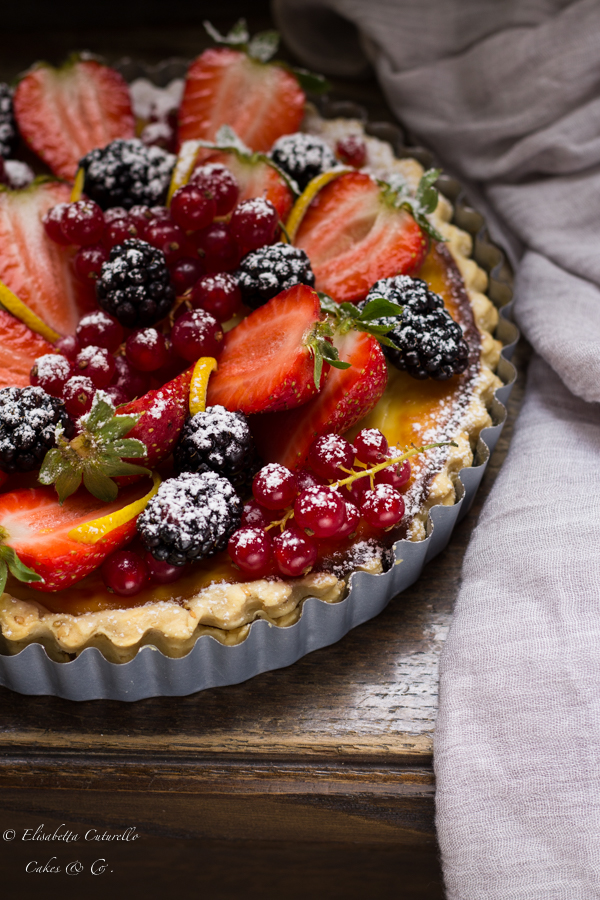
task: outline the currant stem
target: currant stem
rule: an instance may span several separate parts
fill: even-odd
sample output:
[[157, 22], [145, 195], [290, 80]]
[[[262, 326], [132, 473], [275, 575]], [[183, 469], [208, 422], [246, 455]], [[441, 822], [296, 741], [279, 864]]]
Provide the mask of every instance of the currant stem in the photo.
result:
[[406, 451], [400, 456], [384, 460], [383, 462], [359, 472], [353, 474], [346, 478], [330, 484], [330, 487], [336, 489], [352, 483], [360, 478], [368, 476], [374, 476], [380, 471], [393, 465], [403, 462], [411, 457], [430, 449], [447, 446], [458, 446], [455, 442], [443, 442], [433, 443], [419, 447], [413, 447], [413, 449]]

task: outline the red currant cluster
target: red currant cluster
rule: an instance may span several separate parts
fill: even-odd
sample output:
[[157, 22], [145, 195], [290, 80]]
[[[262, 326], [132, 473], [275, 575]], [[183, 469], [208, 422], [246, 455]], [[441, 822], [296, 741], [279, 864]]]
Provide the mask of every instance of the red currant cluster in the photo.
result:
[[342, 162], [355, 168], [360, 169], [366, 164], [367, 158], [367, 150], [366, 145], [362, 137], [359, 134], [351, 133], [337, 141], [335, 151], [338, 158]]
[[396, 456], [391, 455], [385, 436], [378, 429], [363, 429], [352, 444], [337, 434], [329, 434], [316, 439], [309, 450], [308, 461], [310, 468], [294, 472], [277, 463], [268, 464], [259, 471], [253, 481], [253, 498], [245, 506], [240, 528], [231, 535], [228, 548], [231, 559], [246, 574], [256, 578], [272, 575], [297, 576], [305, 573], [316, 563], [318, 552], [317, 539], [344, 539], [354, 534], [361, 518], [373, 528], [385, 530], [397, 525], [404, 515], [404, 501], [398, 490], [409, 481], [411, 470], [407, 457], [416, 451]]
[[149, 551], [143, 557], [131, 550], [120, 550], [111, 554], [104, 562], [101, 569], [102, 578], [106, 587], [111, 591], [121, 596], [133, 596], [137, 594], [145, 587], [173, 583], [188, 570], [188, 566], [175, 566], [155, 559]]

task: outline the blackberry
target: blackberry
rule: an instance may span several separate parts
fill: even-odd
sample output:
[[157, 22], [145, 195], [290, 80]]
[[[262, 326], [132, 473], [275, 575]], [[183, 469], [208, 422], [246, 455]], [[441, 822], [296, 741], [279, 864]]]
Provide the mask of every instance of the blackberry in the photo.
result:
[[138, 519], [137, 528], [145, 546], [155, 558], [173, 565], [183, 565], [187, 562], [208, 557], [225, 548], [229, 538], [240, 524], [243, 505], [229, 480], [213, 472], [194, 473], [186, 472], [163, 482]]
[[114, 317], [125, 327], [132, 328], [151, 326], [168, 314], [175, 300], [175, 293], [163, 253], [146, 242], [138, 239], [129, 239], [111, 249], [108, 262], [103, 263], [100, 276], [96, 282], [96, 294], [99, 306]]
[[48, 450], [55, 446], [55, 429], [58, 424], [63, 427], [65, 437], [70, 439], [75, 434], [75, 426], [65, 409], [63, 401], [48, 394], [40, 387], [29, 386], [24, 388], [8, 387], [0, 389], [0, 469], [8, 473], [31, 471], [40, 467]]
[[5, 158], [12, 156], [15, 150], [17, 141], [18, 134], [13, 109], [13, 93], [10, 87], [5, 83], [0, 83], [0, 157]]
[[115, 140], [103, 148], [94, 149], [81, 159], [79, 164], [85, 171], [84, 193], [104, 210], [113, 207], [123, 207], [127, 209], [140, 204], [149, 206], [162, 205], [165, 201], [176, 157], [157, 146], [146, 146], [138, 138]]
[[303, 250], [290, 244], [280, 242], [275, 244], [263, 247], [249, 253], [241, 260], [239, 268], [235, 275], [242, 294], [243, 302], [251, 308], [256, 309], [285, 289], [300, 283], [314, 287], [315, 280], [308, 256]]
[[222, 406], [216, 405], [198, 413], [186, 422], [174, 451], [175, 472], [191, 472], [198, 473], [212, 471], [227, 478], [239, 492], [244, 488], [249, 486], [260, 465], [252, 436], [244, 414], [240, 412], [231, 412]]
[[429, 289], [424, 281], [406, 276], [397, 276], [378, 281], [373, 285], [361, 307], [374, 298], [382, 296], [404, 307], [401, 316], [383, 318], [380, 322], [394, 326], [387, 336], [396, 347], [383, 346], [384, 353], [395, 366], [417, 379], [432, 378], [436, 380], [445, 380], [465, 370], [468, 364], [469, 349], [460, 327], [452, 318], [444, 306], [443, 299]]
[[321, 138], [313, 135], [301, 133], [297, 133], [289, 135], [284, 135], [275, 141], [269, 155], [276, 164], [297, 183], [302, 192], [312, 179], [323, 172], [334, 167], [338, 164], [333, 152], [327, 143]]

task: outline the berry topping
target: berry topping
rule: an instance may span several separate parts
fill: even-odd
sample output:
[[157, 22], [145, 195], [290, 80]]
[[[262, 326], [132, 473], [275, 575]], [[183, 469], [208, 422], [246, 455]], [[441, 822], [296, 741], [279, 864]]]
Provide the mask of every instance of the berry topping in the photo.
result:
[[179, 259], [193, 252], [193, 248], [189, 245], [184, 231], [170, 219], [154, 219], [149, 223], [144, 232], [146, 241], [164, 254], [166, 262], [169, 266]]
[[128, 209], [139, 204], [153, 206], [165, 201], [176, 157], [156, 146], [145, 146], [140, 139], [131, 138], [127, 140], [119, 139], [101, 148], [94, 149], [81, 159], [80, 164], [85, 172], [84, 192], [103, 209], [118, 206]]
[[326, 538], [335, 536], [345, 521], [346, 513], [346, 502], [339, 492], [327, 486], [306, 489], [299, 494], [294, 503], [294, 513], [296, 521], [300, 527], [311, 530], [317, 537]]
[[50, 395], [56, 397], [61, 397], [64, 386], [72, 373], [72, 367], [70, 362], [65, 356], [58, 354], [46, 354], [36, 359], [30, 375], [30, 381], [33, 386], [40, 387]]
[[132, 366], [128, 361], [125, 356], [117, 356], [115, 359], [115, 373], [113, 377], [113, 385], [121, 390], [128, 400], [133, 400], [146, 394], [149, 386], [147, 376]]
[[239, 192], [239, 186], [234, 175], [225, 165], [218, 163], [209, 163], [198, 167], [193, 171], [190, 181], [204, 192], [213, 196], [216, 206], [215, 216], [225, 216], [229, 214], [237, 203]]
[[320, 137], [303, 133], [285, 134], [277, 140], [273, 145], [269, 155], [274, 162], [295, 181], [302, 192], [310, 181], [323, 172], [336, 166], [337, 162], [329, 145]]
[[[76, 337], [81, 347], [86, 347], [92, 345], [105, 348], [111, 352], [116, 352], [123, 339], [123, 329], [118, 320], [101, 310], [97, 310], [82, 317], [76, 329]], [[66, 356], [65, 350], [61, 350]]]
[[13, 109], [13, 93], [10, 87], [5, 83], [0, 83], [0, 157], [7, 158], [13, 155], [17, 141], [17, 132]]
[[271, 463], [263, 467], [253, 480], [252, 489], [256, 501], [262, 506], [272, 510], [278, 510], [291, 505], [298, 493], [298, 484], [294, 473], [285, 467], [277, 463]]
[[315, 473], [325, 479], [332, 479], [344, 477], [344, 470], [348, 470], [354, 462], [355, 451], [352, 445], [338, 434], [332, 433], [318, 438], [312, 443], [308, 455], [308, 462]]
[[201, 357], [218, 357], [222, 351], [223, 343], [223, 332], [220, 325], [215, 318], [203, 309], [194, 309], [180, 316], [175, 323], [171, 332], [171, 340], [174, 350], [181, 358], [191, 362], [195, 361]]
[[235, 208], [230, 221], [230, 232], [245, 253], [273, 243], [276, 235], [279, 219], [277, 211], [271, 202], [260, 197], [243, 201]]
[[134, 552], [127, 550], [119, 550], [110, 555], [104, 562], [101, 569], [103, 581], [108, 590], [122, 596], [135, 596], [148, 581], [148, 571], [145, 561]]
[[106, 224], [103, 235], [103, 241], [105, 246], [109, 249], [119, 244], [122, 244], [125, 240], [141, 236], [133, 218], [129, 216], [125, 214], [114, 219]]
[[366, 164], [367, 156], [367, 150], [366, 145], [362, 137], [357, 134], [349, 134], [336, 142], [336, 154], [339, 160], [343, 163], [358, 169], [362, 168]]
[[0, 389], [0, 470], [10, 473], [31, 471], [39, 468], [48, 450], [55, 445], [55, 427], [60, 425], [69, 438], [74, 432], [74, 424], [67, 413], [63, 401], [47, 394], [41, 387], [32, 386], [23, 388], [9, 387]]
[[87, 376], [92, 382], [95, 388], [100, 389], [108, 386], [111, 381], [115, 371], [115, 360], [113, 355], [105, 348], [89, 345], [82, 349], [77, 356], [75, 362], [75, 366], [79, 374]]
[[388, 452], [388, 441], [379, 429], [371, 428], [366, 428], [361, 430], [355, 438], [353, 443], [357, 458], [362, 462], [369, 464], [375, 464], [381, 462], [386, 456]]
[[221, 222], [213, 222], [212, 224], [191, 236], [198, 253], [202, 257], [208, 272], [224, 272], [235, 268], [239, 262], [240, 254], [237, 244], [232, 236], [228, 224]]
[[55, 346], [61, 355], [65, 356], [70, 361], [74, 362], [82, 346], [79, 342], [78, 338], [74, 335], [67, 335], [56, 342]]
[[444, 380], [464, 371], [468, 364], [469, 351], [460, 327], [445, 308], [441, 297], [429, 290], [425, 282], [405, 276], [399, 276], [392, 278], [382, 279], [374, 283], [364, 303], [375, 297], [384, 297], [404, 307], [400, 317], [389, 317], [381, 322], [395, 326], [386, 335], [395, 347], [385, 346], [384, 353], [397, 368], [407, 371], [414, 378]]
[[42, 220], [46, 234], [52, 241], [60, 245], [66, 246], [70, 244], [70, 240], [65, 235], [62, 228], [63, 218], [71, 205], [65, 202], [57, 204], [46, 211], [43, 216]]
[[181, 296], [195, 284], [205, 272], [205, 266], [202, 259], [190, 257], [182, 257], [170, 266], [171, 279], [177, 296]]
[[316, 562], [318, 552], [316, 543], [300, 529], [293, 524], [282, 532], [274, 536], [272, 540], [273, 553], [276, 565], [280, 574], [290, 577], [296, 577], [307, 573]]
[[303, 250], [286, 243], [279, 242], [269, 246], [265, 246], [247, 254], [241, 261], [236, 276], [242, 294], [243, 302], [251, 308], [256, 309], [284, 290], [300, 283], [313, 287], [315, 281], [308, 256]]
[[360, 506], [361, 516], [371, 525], [377, 528], [388, 528], [398, 523], [404, 514], [404, 502], [400, 494], [390, 484], [377, 484], [373, 490], [365, 491]]
[[242, 301], [241, 292], [237, 282], [233, 276], [226, 273], [208, 275], [201, 278], [194, 284], [190, 297], [193, 307], [203, 309], [221, 322], [226, 322], [240, 311]]
[[211, 406], [205, 411], [199, 412], [186, 422], [174, 451], [174, 465], [177, 472], [192, 472], [196, 473], [212, 471], [227, 478], [238, 489], [249, 484], [257, 468], [256, 453], [253, 440], [244, 415], [238, 412], [231, 412], [220, 406]]
[[213, 472], [193, 473], [186, 472], [163, 482], [138, 519], [137, 524], [138, 531], [146, 548], [158, 559], [174, 565], [184, 565], [187, 561], [205, 558], [225, 548], [231, 535], [237, 528], [241, 519], [242, 503], [229, 480]]
[[62, 395], [67, 412], [74, 418], [78, 418], [86, 413], [90, 411], [96, 390], [96, 387], [90, 378], [83, 375], [77, 375], [70, 378], [65, 384]]
[[228, 551], [233, 562], [245, 573], [254, 578], [260, 578], [270, 573], [272, 544], [270, 534], [259, 527], [241, 527], [233, 533], [229, 540]]
[[102, 243], [89, 246], [81, 247], [75, 256], [74, 261], [75, 272], [78, 278], [83, 282], [94, 282], [99, 278], [103, 264], [108, 260], [109, 256], [108, 250]]
[[147, 328], [136, 331], [127, 338], [125, 351], [127, 360], [134, 368], [142, 372], [149, 372], [157, 370], [166, 363], [168, 356], [166, 341], [164, 335], [152, 328]]
[[146, 552], [144, 559], [148, 573], [149, 582], [156, 584], [165, 584], [172, 583], [178, 580], [185, 571], [185, 567], [172, 565], [166, 562], [157, 560], [150, 552]]
[[70, 243], [80, 246], [87, 246], [96, 244], [101, 240], [104, 229], [104, 218], [101, 208], [91, 200], [80, 200], [68, 205], [62, 214], [60, 221], [63, 234]]
[[270, 517], [265, 510], [253, 497], [244, 504], [241, 521], [241, 526], [251, 528], [266, 528], [270, 523]]
[[175, 295], [163, 253], [144, 241], [133, 239], [111, 249], [109, 261], [103, 265], [100, 277], [96, 283], [96, 292], [99, 305], [110, 314], [115, 316], [123, 326], [131, 328], [149, 326], [160, 320], [170, 311], [175, 299]]
[[185, 231], [196, 231], [209, 225], [215, 217], [217, 208], [215, 200], [210, 192], [204, 190], [196, 184], [190, 183], [177, 190], [172, 197], [170, 209], [171, 219]]

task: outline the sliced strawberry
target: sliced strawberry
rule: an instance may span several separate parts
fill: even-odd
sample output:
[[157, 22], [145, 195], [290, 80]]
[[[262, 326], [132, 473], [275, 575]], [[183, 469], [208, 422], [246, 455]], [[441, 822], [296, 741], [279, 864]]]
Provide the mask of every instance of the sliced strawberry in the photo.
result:
[[147, 457], [129, 460], [133, 463], [152, 468], [169, 456], [179, 436], [189, 412], [189, 391], [193, 370], [192, 366], [159, 389], [153, 390], [139, 398], [118, 408], [117, 413], [121, 415], [129, 415], [143, 413], [137, 424], [127, 435], [128, 439], [135, 438], [143, 442], [147, 448]]
[[349, 172], [329, 182], [316, 196], [303, 218], [296, 233], [294, 243], [305, 251], [310, 258], [317, 290], [328, 293], [339, 302], [356, 301], [364, 298], [377, 279], [416, 272], [421, 265], [427, 249], [427, 241], [420, 227], [407, 211], [398, 209], [384, 199], [382, 190], [375, 180], [365, 173]]
[[256, 151], [268, 151], [278, 137], [297, 131], [304, 114], [305, 96], [295, 77], [280, 66], [258, 62], [241, 52], [227, 48], [212, 48], [207, 50], [191, 64], [186, 79], [183, 97], [179, 112], [179, 142], [192, 139], [215, 140], [219, 127], [229, 125], [250, 148]]
[[76, 281], [70, 271], [70, 252], [51, 241], [46, 234], [42, 222], [43, 213], [56, 204], [69, 201], [71, 189], [65, 184], [53, 181], [35, 182], [28, 188], [16, 191], [0, 190], [0, 279], [44, 322], [62, 335], [73, 333], [84, 310], [89, 307], [90, 298], [85, 286]]
[[20, 490], [0, 495], [0, 525], [4, 533], [3, 542], [15, 550], [22, 563], [43, 577], [44, 582], [31, 582], [30, 587], [45, 592], [58, 590], [77, 582], [99, 566], [110, 553], [122, 547], [134, 537], [137, 517], [116, 528], [95, 544], [81, 543], [68, 537], [69, 531], [81, 524], [111, 513], [141, 497], [149, 490], [146, 479], [142, 484], [125, 489], [113, 503], [107, 504], [96, 499], [83, 488], [69, 497], [61, 506], [54, 488], [46, 487]]
[[26, 142], [57, 176], [73, 181], [81, 158], [92, 149], [105, 146], [116, 138], [134, 137], [135, 123], [127, 84], [119, 73], [95, 61], [74, 59], [58, 70], [46, 64], [38, 64], [19, 82], [14, 97], [14, 110], [19, 129]]
[[54, 347], [43, 338], [32, 331], [24, 324], [7, 312], [0, 308], [0, 388], [10, 386], [23, 387], [29, 384], [29, 374], [35, 360], [40, 356], [54, 352]]
[[[219, 358], [217, 371], [209, 381], [207, 399], [210, 405], [219, 404], [232, 411], [241, 411], [247, 414], [289, 409], [305, 403], [318, 392], [314, 382], [314, 357], [309, 342], [321, 317], [319, 297], [313, 289], [304, 285], [297, 285], [284, 291], [252, 313], [235, 328], [225, 335], [223, 352]], [[323, 366], [324, 376], [329, 367]]]
[[271, 202], [278, 212], [280, 220], [285, 222], [292, 208], [294, 196], [286, 181], [275, 168], [263, 159], [246, 159], [232, 151], [220, 151], [211, 154], [202, 162], [209, 163], [220, 163], [228, 167], [234, 175], [240, 188], [238, 202], [257, 197], [261, 197]]
[[293, 469], [305, 461], [309, 448], [315, 437], [332, 432], [343, 433], [363, 418], [376, 404], [384, 392], [387, 381], [387, 372], [385, 360], [380, 344], [373, 336], [363, 332], [349, 331], [346, 335], [334, 337], [334, 344], [338, 350], [340, 360], [352, 363], [349, 369], [332, 368], [325, 384], [319, 395], [300, 408], [278, 413], [252, 417], [250, 424], [260, 454], [266, 462], [278, 462]]

